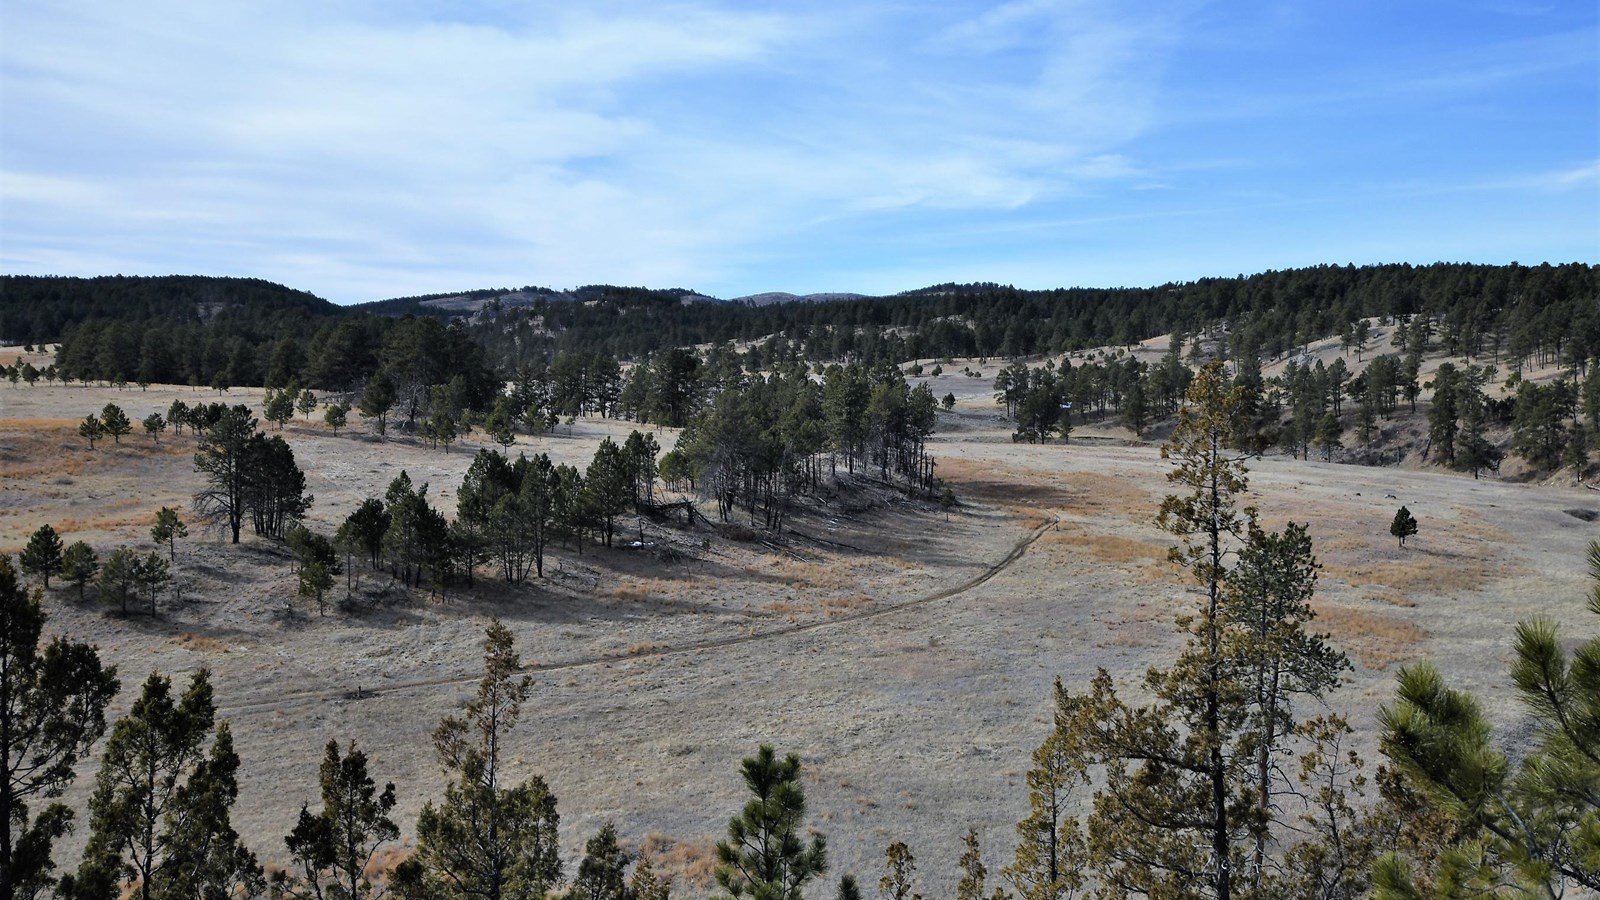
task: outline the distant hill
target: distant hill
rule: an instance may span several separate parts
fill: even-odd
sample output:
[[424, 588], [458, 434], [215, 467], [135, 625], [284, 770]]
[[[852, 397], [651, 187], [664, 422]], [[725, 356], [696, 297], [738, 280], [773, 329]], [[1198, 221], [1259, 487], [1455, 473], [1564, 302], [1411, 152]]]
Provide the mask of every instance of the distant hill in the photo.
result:
[[534, 307], [541, 303], [609, 303], [621, 306], [667, 306], [701, 302], [718, 304], [717, 298], [682, 288], [656, 289], [607, 285], [590, 285], [567, 290], [530, 286], [518, 288], [481, 289], [462, 292], [423, 295], [390, 299], [352, 306], [352, 310], [386, 316], [425, 315], [440, 318], [470, 317], [487, 308], [500, 312]]
[[814, 293], [799, 295], [786, 292], [767, 292], [733, 298], [730, 302], [759, 307], [777, 304], [797, 302], [808, 303], [821, 303], [839, 301], [865, 299], [869, 295], [842, 292]]
[[205, 324], [219, 317], [261, 319], [287, 318], [310, 319], [342, 315], [342, 308], [315, 295], [259, 279], [182, 275], [146, 277], [117, 275], [92, 278], [0, 275], [0, 342], [35, 343], [60, 340], [68, 328], [89, 320], [104, 320], [131, 323], [153, 322]]

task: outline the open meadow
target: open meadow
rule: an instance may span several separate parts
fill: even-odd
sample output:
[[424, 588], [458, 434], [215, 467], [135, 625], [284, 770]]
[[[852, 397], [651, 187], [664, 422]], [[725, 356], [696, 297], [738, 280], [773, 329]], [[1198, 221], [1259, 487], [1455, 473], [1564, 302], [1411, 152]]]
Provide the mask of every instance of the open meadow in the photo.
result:
[[[217, 395], [181, 387], [0, 386], [0, 552], [15, 554], [42, 523], [105, 554], [119, 543], [150, 550], [149, 524], [159, 506], [179, 507], [192, 533], [177, 545], [177, 598], [125, 618], [54, 583], [46, 601], [52, 631], [95, 642], [120, 670], [119, 716], [146, 673], [211, 669], [221, 716], [231, 721], [244, 770], [233, 822], [263, 860], [283, 857], [282, 838], [316, 790], [316, 766], [327, 739], [354, 740], [371, 753], [374, 776], [397, 783], [403, 840], [423, 803], [444, 790], [429, 733], [475, 689], [484, 623], [496, 615], [510, 627], [537, 683], [533, 703], [511, 738], [517, 775], [542, 773], [559, 799], [569, 875], [585, 839], [609, 819], [633, 846], [647, 845], [688, 894], [709, 892], [714, 843], [745, 798], [737, 763], [763, 741], [803, 756], [812, 824], [829, 837], [833, 876], [848, 870], [875, 885], [885, 844], [898, 838], [912, 845], [930, 894], [953, 885], [962, 832], [977, 827], [994, 871], [1010, 856], [1030, 753], [1050, 730], [1052, 681], [1080, 687], [1102, 666], [1130, 693], [1146, 667], [1168, 661], [1182, 642], [1172, 620], [1194, 602], [1185, 573], [1165, 559], [1173, 539], [1152, 523], [1167, 486], [1158, 447], [1108, 429], [1079, 429], [1069, 444], [1017, 445], [993, 398], [990, 377], [932, 377], [934, 395], [955, 394], [930, 448], [960, 504], [953, 512], [867, 484], [803, 506], [777, 537], [734, 524], [692, 527], [627, 519], [616, 548], [556, 548], [542, 581], [511, 589], [483, 567], [479, 588], [440, 599], [392, 585], [388, 574], [356, 564], [353, 601], [324, 615], [297, 596], [286, 549], [249, 536], [238, 547], [193, 524], [193, 436], [132, 434], [89, 451], [76, 422], [114, 401], [135, 421], [178, 400], [261, 403], [259, 389]], [[1321, 564], [1316, 622], [1355, 665], [1330, 703], [1358, 728], [1361, 753], [1374, 763], [1373, 724], [1401, 663], [1433, 658], [1455, 685], [1477, 692], [1505, 732], [1527, 730], [1506, 676], [1513, 624], [1536, 613], [1556, 617], [1570, 643], [1596, 633], [1585, 604], [1584, 547], [1600, 534], [1600, 496], [1583, 487], [1538, 485], [1412, 468], [1371, 468], [1271, 457], [1251, 463], [1251, 498], [1267, 528], [1306, 522]], [[307, 524], [328, 532], [404, 469], [446, 513], [483, 434], [478, 431], [446, 453], [403, 438], [379, 441], [355, 420], [335, 437], [315, 413], [282, 429], [316, 498]], [[628, 423], [583, 418], [512, 449], [582, 466], [603, 436], [626, 437]], [[1420, 519], [1420, 533], [1401, 550], [1387, 528], [1401, 503]], [[86, 765], [67, 797], [81, 811], [93, 774]], [[73, 860], [83, 829], [57, 855]]]

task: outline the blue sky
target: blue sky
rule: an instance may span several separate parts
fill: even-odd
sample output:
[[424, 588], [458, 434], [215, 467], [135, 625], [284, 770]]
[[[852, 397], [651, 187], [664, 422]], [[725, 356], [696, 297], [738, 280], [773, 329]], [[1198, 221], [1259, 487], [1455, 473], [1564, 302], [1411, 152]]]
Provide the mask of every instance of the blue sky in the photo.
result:
[[0, 271], [13, 274], [213, 274], [267, 278], [344, 303], [481, 287], [608, 283], [687, 287], [726, 297], [771, 290], [893, 292], [946, 281], [999, 281], [1025, 287], [1142, 285], [1321, 263], [1598, 261], [1600, 249], [1600, 6], [1590, 1], [1098, 2], [524, 3], [387, 0], [194, 3], [7, 0], [0, 8]]

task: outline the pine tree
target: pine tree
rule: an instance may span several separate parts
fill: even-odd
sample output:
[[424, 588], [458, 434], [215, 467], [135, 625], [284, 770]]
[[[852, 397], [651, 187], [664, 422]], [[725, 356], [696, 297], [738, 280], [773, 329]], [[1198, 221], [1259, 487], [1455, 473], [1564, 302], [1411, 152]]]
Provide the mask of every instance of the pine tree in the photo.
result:
[[[1299, 696], [1318, 701], [1339, 684], [1341, 674], [1350, 668], [1348, 659], [1307, 628], [1316, 615], [1310, 604], [1319, 568], [1306, 527], [1290, 522], [1282, 533], [1267, 533], [1253, 524], [1227, 583], [1226, 623], [1235, 638], [1234, 666], [1242, 678], [1250, 713], [1243, 729], [1254, 732], [1254, 785], [1258, 817], [1264, 822], [1271, 817], [1277, 799], [1272, 772], [1283, 747], [1295, 731], [1294, 702]], [[1251, 869], [1259, 874], [1266, 865], [1266, 831], [1256, 833]]]
[[28, 898], [42, 895], [54, 881], [53, 844], [70, 829], [74, 813], [61, 802], [46, 802], [60, 796], [73, 779], [75, 767], [106, 730], [104, 710], [119, 688], [115, 667], [102, 667], [96, 648], [58, 638], [40, 647], [46, 618], [38, 592], [25, 590], [6, 556], [0, 555], [0, 700], [0, 854], [0, 898]]
[[342, 756], [337, 740], [329, 740], [319, 772], [322, 808], [316, 815], [303, 805], [296, 827], [284, 838], [294, 864], [294, 871], [279, 870], [273, 877], [274, 896], [321, 900], [368, 900], [376, 895], [367, 873], [381, 846], [399, 839], [399, 829], [389, 817], [396, 803], [395, 786], [389, 782], [380, 793], [368, 771], [367, 756], [352, 742]]
[[48, 591], [50, 575], [63, 571], [62, 540], [50, 524], [41, 525], [32, 535], [19, 557], [20, 566], [24, 572], [40, 576], [43, 582], [43, 587]]
[[120, 546], [113, 551], [99, 571], [97, 583], [97, 590], [101, 603], [118, 603], [122, 616], [128, 615], [128, 598], [136, 592], [139, 558], [131, 548]]
[[224, 411], [217, 421], [206, 429], [194, 458], [195, 469], [206, 477], [206, 487], [194, 496], [195, 509], [202, 515], [222, 523], [227, 529], [234, 544], [238, 543], [247, 507], [247, 492], [251, 471], [251, 441], [255, 433], [256, 421], [246, 406], [238, 405]]
[[95, 578], [99, 570], [99, 562], [95, 552], [86, 542], [78, 541], [67, 547], [63, 555], [63, 576], [77, 585], [80, 601], [85, 600], [85, 585]]
[[629, 889], [632, 900], [670, 900], [672, 880], [670, 876], [664, 877], [657, 875], [652, 862], [648, 854], [641, 853], [629, 881]]
[[302, 413], [306, 421], [309, 421], [309, 415], [316, 409], [318, 402], [314, 393], [308, 388], [301, 390], [295, 402], [296, 409]]
[[153, 617], [158, 614], [156, 602], [159, 591], [167, 586], [171, 581], [170, 568], [167, 560], [162, 560], [157, 553], [152, 551], [136, 562], [134, 570], [134, 581], [141, 590], [148, 592], [150, 603], [150, 613]]
[[[152, 672], [129, 713], [112, 728], [90, 801], [90, 836], [75, 879], [63, 885], [62, 895], [79, 900], [102, 900], [128, 891], [142, 900], [183, 897], [226, 897], [238, 890], [256, 894], [264, 885], [260, 867], [230, 826], [230, 809], [237, 795], [238, 760], [226, 722], [216, 726], [209, 672], [197, 671], [181, 697], [174, 697], [171, 680]], [[214, 736], [209, 754], [203, 747], [207, 737]]]
[[88, 441], [92, 452], [96, 440], [102, 439], [106, 432], [105, 427], [99, 418], [92, 414], [86, 416], [84, 420], [78, 427], [78, 433]]
[[287, 389], [282, 391], [267, 391], [263, 405], [263, 416], [266, 420], [275, 424], [280, 431], [284, 424], [291, 419], [294, 412], [297, 393]]
[[879, 879], [879, 893], [882, 900], [922, 900], [921, 895], [914, 890], [913, 877], [916, 868], [914, 856], [908, 845], [900, 841], [894, 841], [887, 846], [885, 852], [886, 874]]
[[346, 425], [351, 405], [347, 402], [342, 401], [335, 404], [329, 405], [324, 412], [324, 421], [333, 431], [336, 436], [338, 430]]
[[334, 573], [326, 562], [315, 560], [306, 563], [301, 567], [298, 578], [298, 594], [302, 597], [316, 600], [319, 615], [325, 615], [326, 611], [325, 597], [328, 590], [334, 588]]
[[615, 518], [627, 509], [634, 492], [634, 482], [621, 449], [609, 438], [604, 438], [598, 448], [584, 476], [585, 496], [589, 510], [597, 519], [605, 547], [610, 547], [615, 533]]
[[165, 430], [167, 423], [165, 419], [160, 412], [153, 412], [142, 420], [143, 426], [147, 434], [151, 436], [153, 443], [159, 444], [159, 436]]
[[163, 506], [158, 511], [151, 529], [151, 538], [156, 544], [167, 543], [169, 547], [169, 561], [175, 562], [175, 539], [188, 537], [187, 528], [175, 509]]
[[131, 423], [122, 409], [113, 403], [109, 403], [104, 406], [100, 417], [105, 433], [112, 435], [116, 443], [120, 445], [120, 437], [129, 434], [132, 429]]
[[439, 806], [428, 801], [417, 822], [417, 852], [396, 871], [395, 882], [403, 898], [449, 900], [537, 900], [561, 881], [556, 799], [538, 776], [508, 787], [503, 756], [508, 733], [514, 728], [532, 689], [531, 677], [517, 675], [521, 668], [510, 631], [496, 619], [488, 626], [485, 644], [485, 672], [475, 698], [466, 706], [465, 718], [446, 717], [434, 733], [434, 746], [443, 767], [455, 776]]
[[[985, 885], [987, 870], [983, 862], [978, 832], [970, 827], [963, 837], [964, 849], [957, 863], [961, 874], [956, 889], [956, 900], [990, 900], [985, 894]], [[998, 890], [994, 900], [1000, 900], [1000, 894]]]
[[[1085, 840], [1076, 817], [1066, 815], [1073, 789], [1088, 783], [1086, 768], [1070, 733], [1057, 729], [1033, 752], [1034, 765], [1026, 776], [1029, 795], [1029, 815], [1016, 825], [1018, 842], [1013, 863], [1001, 870], [1022, 900], [1065, 900], [1074, 896], [1083, 884], [1082, 870], [1087, 862]], [[1056, 688], [1058, 695], [1063, 691], [1058, 681]]]
[[1397, 512], [1391, 522], [1389, 530], [1391, 535], [1397, 537], [1400, 548], [1404, 548], [1406, 539], [1417, 534], [1419, 526], [1418, 522], [1405, 506], [1401, 506]]
[[[1512, 755], [1493, 746], [1489, 723], [1474, 696], [1449, 688], [1438, 671], [1426, 661], [1401, 668], [1395, 702], [1380, 709], [1383, 751], [1409, 779], [1465, 829], [1465, 840], [1442, 853], [1437, 884], [1456, 882], [1463, 896], [1474, 887], [1485, 893], [1512, 884], [1528, 895], [1560, 897], [1570, 885], [1600, 892], [1600, 799], [1594, 787], [1600, 783], [1600, 638], [1578, 645], [1569, 663], [1554, 619], [1539, 617], [1517, 625], [1511, 678], [1535, 726]], [[1374, 872], [1379, 898], [1416, 897], [1412, 868], [1402, 858], [1390, 854]], [[1587, 556], [1593, 585], [1588, 610], [1600, 616], [1600, 543], [1591, 542]]]
[[573, 900], [636, 900], [626, 879], [626, 869], [631, 861], [630, 855], [619, 846], [615, 827], [608, 821], [585, 845], [585, 855], [581, 862], [569, 896]]
[[359, 411], [362, 416], [374, 422], [374, 429], [381, 439], [386, 433], [388, 415], [396, 400], [396, 390], [393, 382], [385, 372], [381, 372], [369, 381], [360, 399]]
[[511, 408], [512, 400], [508, 397], [501, 397], [494, 405], [484, 422], [484, 430], [496, 443], [508, 449], [515, 443], [514, 418]]
[[808, 844], [802, 837], [806, 803], [800, 779], [801, 760], [793, 752], [780, 761], [771, 745], [760, 745], [756, 756], [744, 758], [741, 767], [745, 784], [753, 795], [739, 814], [729, 820], [728, 839], [717, 843], [716, 883], [733, 898], [749, 897], [753, 900], [801, 900], [804, 883], [825, 871], [827, 865], [826, 842], [822, 835], [814, 834]]
[[[1100, 669], [1083, 695], [1057, 690], [1057, 738], [1063, 742], [1060, 752], [1076, 766], [1100, 770], [1103, 781], [1084, 831], [1088, 861], [1099, 882], [1125, 893], [1226, 898], [1260, 893], [1265, 887], [1259, 871], [1248, 863], [1263, 839], [1269, 847], [1275, 810], [1261, 811], [1257, 748], [1270, 732], [1262, 726], [1274, 718], [1281, 729], [1291, 725], [1286, 703], [1265, 707], [1252, 666], [1271, 662], [1250, 636], [1249, 616], [1243, 614], [1234, 563], [1255, 522], [1254, 510], [1238, 505], [1247, 488], [1243, 458], [1228, 449], [1241, 426], [1240, 392], [1228, 385], [1219, 363], [1211, 363], [1195, 377], [1164, 455], [1178, 462], [1168, 480], [1187, 491], [1166, 497], [1157, 522], [1184, 540], [1171, 557], [1191, 570], [1202, 594], [1198, 610], [1177, 620], [1190, 639], [1170, 668], [1149, 670], [1144, 687], [1154, 700], [1145, 706], [1130, 706], [1118, 698], [1109, 674]], [[1307, 578], [1303, 562], [1282, 565], [1281, 574], [1292, 581]], [[1310, 590], [1296, 582], [1283, 595], [1292, 600]]]

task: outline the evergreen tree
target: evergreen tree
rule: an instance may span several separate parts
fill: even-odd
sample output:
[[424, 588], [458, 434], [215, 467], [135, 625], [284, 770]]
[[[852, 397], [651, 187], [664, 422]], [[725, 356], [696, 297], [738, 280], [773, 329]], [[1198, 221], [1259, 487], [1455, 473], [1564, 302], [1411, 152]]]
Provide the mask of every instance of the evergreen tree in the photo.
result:
[[[1073, 789], [1088, 783], [1085, 761], [1070, 734], [1056, 729], [1033, 754], [1033, 765], [1026, 777], [1029, 796], [1029, 815], [1016, 825], [1018, 840], [1013, 863], [1001, 870], [1022, 900], [1070, 900], [1083, 886], [1083, 869], [1087, 861], [1085, 840], [1076, 817], [1067, 815]], [[1063, 693], [1058, 681], [1057, 694]]]
[[95, 578], [99, 570], [99, 562], [95, 552], [86, 542], [78, 541], [67, 547], [63, 555], [63, 575], [77, 586], [80, 601], [85, 599], [85, 585]]
[[385, 535], [390, 527], [390, 515], [386, 510], [383, 502], [374, 498], [368, 498], [353, 512], [346, 519], [340, 528], [336, 540], [360, 550], [366, 555], [371, 569], [380, 566]]
[[62, 572], [64, 565], [62, 540], [50, 524], [44, 524], [33, 532], [19, 557], [20, 567], [25, 573], [41, 576], [44, 589], [49, 590], [49, 576]]
[[[1282, 533], [1268, 533], [1252, 524], [1228, 581], [1224, 614], [1234, 641], [1235, 670], [1241, 675], [1250, 713], [1243, 729], [1253, 731], [1254, 771], [1252, 778], [1259, 820], [1268, 821], [1279, 798], [1274, 786], [1274, 766], [1296, 728], [1293, 703], [1298, 696], [1320, 701], [1339, 684], [1341, 673], [1351, 667], [1346, 656], [1329, 646], [1321, 636], [1306, 630], [1316, 615], [1310, 604], [1319, 568], [1306, 527], [1290, 522]], [[1256, 833], [1251, 872], [1262, 873], [1266, 865], [1266, 831]]]
[[310, 388], [302, 389], [295, 401], [296, 409], [301, 412], [305, 420], [309, 422], [309, 416], [316, 408], [318, 404], [317, 398]]
[[237, 544], [248, 507], [248, 490], [251, 474], [251, 445], [257, 423], [246, 406], [237, 405], [224, 411], [217, 421], [206, 429], [194, 458], [194, 468], [205, 476], [206, 487], [195, 495], [194, 506], [200, 514], [221, 523], [231, 535], [232, 542]]
[[512, 400], [508, 397], [502, 397], [497, 401], [484, 422], [484, 430], [496, 443], [508, 449], [515, 443], [514, 418], [511, 408]]
[[604, 438], [598, 448], [586, 472], [584, 483], [588, 508], [598, 521], [604, 545], [610, 548], [615, 531], [615, 518], [629, 507], [635, 493], [635, 481], [622, 451], [610, 438]]
[[[970, 827], [963, 837], [964, 849], [957, 863], [961, 873], [956, 889], [956, 900], [990, 900], [985, 894], [985, 885], [987, 870], [983, 863], [978, 832]], [[998, 891], [995, 900], [1001, 900]]]
[[916, 868], [914, 856], [908, 845], [900, 841], [893, 841], [886, 847], [885, 854], [886, 874], [879, 880], [879, 893], [882, 900], [922, 900], [921, 895], [914, 890], [913, 877]]
[[[1210, 363], [1197, 374], [1164, 455], [1177, 461], [1169, 480], [1187, 492], [1166, 497], [1157, 523], [1185, 540], [1171, 557], [1191, 570], [1203, 593], [1198, 611], [1178, 619], [1190, 639], [1171, 667], [1148, 671], [1144, 685], [1155, 701], [1132, 707], [1118, 698], [1109, 675], [1101, 669], [1083, 695], [1057, 690], [1057, 736], [1071, 765], [1097, 769], [1103, 779], [1084, 833], [1087, 858], [1100, 884], [1120, 893], [1227, 898], [1268, 890], [1260, 869], [1250, 864], [1258, 846], [1271, 846], [1272, 809], [1262, 812], [1259, 772], [1258, 747], [1277, 729], [1291, 727], [1285, 683], [1277, 682], [1277, 707], [1264, 702], [1265, 676], [1277, 662], [1251, 635], [1252, 616], [1241, 605], [1242, 579], [1233, 563], [1255, 520], [1254, 510], [1238, 506], [1247, 485], [1242, 457], [1227, 449], [1242, 426], [1239, 391], [1228, 385], [1219, 363]], [[1306, 555], [1297, 552], [1262, 572], [1294, 582], [1262, 599], [1273, 606], [1291, 605], [1308, 592]], [[1283, 623], [1291, 632], [1301, 624]]]
[[[1439, 672], [1426, 661], [1401, 668], [1395, 701], [1380, 711], [1383, 752], [1464, 830], [1462, 842], [1444, 852], [1437, 884], [1445, 886], [1440, 896], [1484, 896], [1505, 886], [1516, 886], [1520, 895], [1561, 897], [1569, 886], [1600, 892], [1600, 741], [1600, 638], [1578, 645], [1569, 663], [1553, 619], [1540, 617], [1517, 625], [1511, 676], [1535, 727], [1512, 755], [1493, 746], [1490, 726], [1475, 697], [1448, 687]], [[1390, 854], [1375, 871], [1378, 898], [1418, 897], [1412, 867], [1401, 857]], [[1600, 543], [1590, 542], [1588, 556], [1590, 574], [1595, 584], [1588, 603], [1590, 611], [1600, 616]]]
[[160, 590], [166, 587], [171, 581], [169, 564], [167, 560], [162, 560], [157, 553], [152, 551], [141, 558], [134, 565], [133, 578], [140, 590], [148, 592], [150, 603], [150, 613], [153, 617], [157, 615], [157, 596]]
[[84, 420], [78, 427], [78, 434], [89, 441], [90, 449], [93, 450], [95, 441], [103, 438], [106, 432], [105, 428], [99, 418], [91, 414], [86, 416]]
[[119, 605], [122, 616], [128, 615], [128, 599], [136, 592], [139, 558], [133, 550], [125, 546], [120, 546], [113, 551], [99, 571], [97, 589], [100, 602]]
[[[174, 900], [181, 897], [227, 897], [237, 892], [258, 893], [264, 885], [260, 868], [231, 827], [230, 811], [237, 794], [238, 760], [226, 722], [213, 728], [215, 713], [208, 673], [203, 669], [194, 675], [181, 697], [174, 697], [171, 680], [152, 672], [129, 713], [111, 729], [90, 803], [90, 837], [75, 879], [63, 885], [62, 895], [79, 900], [109, 900], [128, 891], [142, 900]], [[209, 753], [203, 743], [215, 733]]]
[[749, 897], [753, 900], [801, 900], [804, 883], [825, 871], [827, 865], [826, 844], [822, 835], [814, 834], [808, 844], [803, 838], [806, 803], [800, 779], [801, 760], [793, 752], [780, 761], [771, 745], [760, 745], [756, 756], [745, 758], [741, 765], [744, 781], [752, 796], [740, 813], [729, 820], [728, 839], [717, 843], [716, 883], [733, 898]]
[[369, 381], [360, 399], [359, 411], [362, 416], [373, 421], [375, 431], [381, 438], [386, 434], [389, 413], [397, 400], [395, 385], [386, 372], [381, 372]]
[[165, 419], [160, 412], [153, 412], [141, 421], [146, 432], [151, 436], [153, 443], [159, 444], [159, 436], [165, 429], [167, 424]]
[[73, 780], [75, 767], [106, 730], [104, 710], [119, 688], [115, 667], [103, 667], [95, 647], [56, 638], [40, 647], [46, 618], [38, 592], [25, 590], [8, 558], [0, 554], [0, 749], [0, 898], [31, 898], [43, 895], [54, 882], [53, 844], [70, 830], [73, 812], [62, 803], [53, 802]]
[[351, 406], [348, 402], [340, 401], [327, 407], [324, 413], [324, 421], [333, 431], [336, 436], [340, 427], [345, 427]]
[[325, 615], [325, 595], [334, 585], [335, 572], [331, 570], [328, 564], [317, 559], [302, 565], [298, 577], [298, 594], [302, 597], [316, 600], [319, 615]]
[[1406, 539], [1418, 533], [1418, 522], [1405, 506], [1401, 506], [1390, 523], [1390, 535], [1397, 537], [1400, 548], [1405, 548]]
[[115, 443], [120, 444], [120, 437], [129, 434], [132, 429], [131, 423], [122, 409], [113, 403], [107, 403], [103, 409], [100, 419], [105, 432], [114, 438]]
[[630, 855], [618, 845], [615, 827], [607, 821], [596, 835], [586, 842], [584, 857], [580, 863], [569, 897], [573, 900], [636, 900], [626, 878], [626, 869], [631, 861]]
[[337, 740], [329, 740], [319, 772], [322, 809], [315, 815], [304, 805], [295, 828], [284, 839], [294, 864], [293, 872], [281, 870], [273, 875], [273, 895], [307, 900], [369, 900], [377, 895], [367, 873], [381, 846], [399, 839], [399, 829], [389, 817], [396, 803], [394, 784], [388, 783], [380, 793], [368, 771], [367, 756], [352, 742], [342, 756]]
[[291, 419], [294, 412], [297, 393], [289, 389], [274, 391], [269, 390], [266, 394], [263, 406], [263, 414], [265, 419], [281, 430], [284, 424]]
[[434, 733], [434, 747], [445, 770], [455, 776], [439, 806], [428, 801], [417, 823], [417, 852], [398, 868], [394, 879], [402, 897], [446, 900], [538, 900], [561, 881], [556, 800], [538, 776], [510, 786], [504, 770], [504, 744], [530, 694], [533, 680], [518, 674], [521, 668], [510, 631], [496, 619], [488, 626], [485, 647], [485, 673], [475, 698], [467, 704], [464, 718], [446, 717]]
[[151, 538], [156, 544], [167, 543], [169, 547], [169, 561], [175, 562], [175, 541], [188, 536], [187, 528], [175, 509], [163, 506], [158, 511], [151, 529]]

